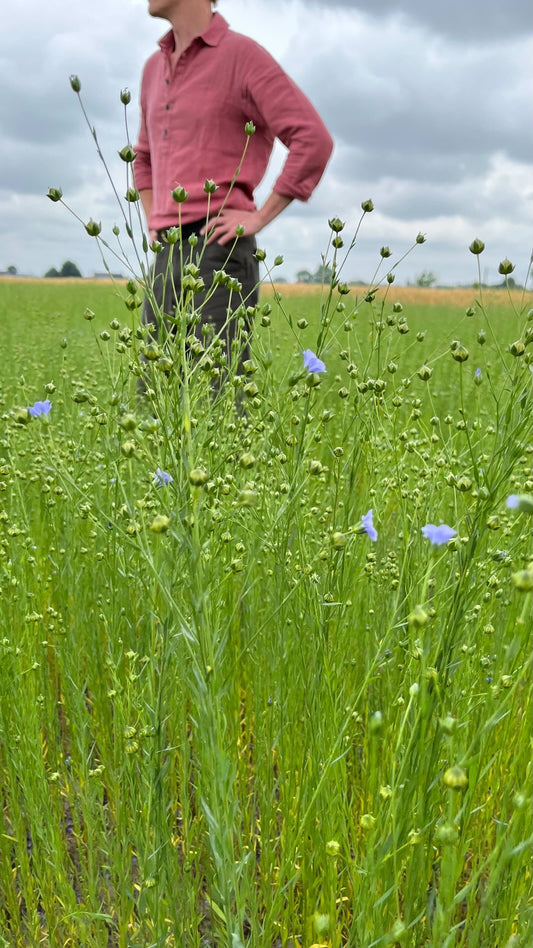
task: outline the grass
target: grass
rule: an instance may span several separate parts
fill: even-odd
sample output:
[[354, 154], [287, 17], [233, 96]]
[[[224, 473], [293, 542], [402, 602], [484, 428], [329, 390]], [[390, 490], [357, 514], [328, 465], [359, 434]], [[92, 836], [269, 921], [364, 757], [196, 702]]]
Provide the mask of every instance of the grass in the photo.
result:
[[[146, 339], [126, 288], [80, 283], [1, 284], [3, 434], [0, 443], [0, 617], [0, 757], [4, 819], [0, 842], [0, 936], [8, 946], [297, 946], [401, 946], [522, 948], [531, 938], [531, 518], [506, 506], [507, 495], [533, 493], [531, 427], [531, 323], [522, 297], [501, 292], [485, 297], [390, 287], [366, 303], [360, 292], [265, 290], [256, 314], [252, 360], [213, 392], [217, 374], [229, 372], [214, 341], [191, 349], [183, 319], [174, 338], [161, 344], [173, 367], [153, 372], [151, 402], [136, 398], [136, 384]], [[422, 526], [447, 522], [458, 535], [440, 547], [423, 538]], [[326, 362], [326, 374], [304, 372], [301, 352], [309, 347]], [[25, 408], [46, 397], [53, 403], [50, 415], [30, 419]], [[373, 543], [361, 520], [371, 507], [379, 538]], [[173, 478], [158, 487], [157, 468]], [[234, 406], [239, 391], [246, 411]]]

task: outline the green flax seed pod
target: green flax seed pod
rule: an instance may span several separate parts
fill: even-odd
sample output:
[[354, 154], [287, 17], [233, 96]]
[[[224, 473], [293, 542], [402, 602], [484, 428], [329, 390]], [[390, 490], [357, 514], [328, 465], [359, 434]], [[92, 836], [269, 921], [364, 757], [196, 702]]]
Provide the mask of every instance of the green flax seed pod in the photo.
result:
[[469, 246], [469, 249], [472, 254], [477, 255], [481, 254], [485, 248], [484, 242], [478, 238], [475, 238]]
[[443, 776], [443, 780], [447, 788], [457, 791], [463, 791], [467, 789], [468, 785], [468, 777], [466, 772], [462, 767], [455, 765], [446, 770]]
[[469, 357], [469, 351], [461, 344], [457, 342], [452, 349], [452, 356], [455, 361], [462, 363], [466, 361]]
[[208, 473], [204, 469], [200, 468], [194, 468], [189, 473], [189, 481], [192, 486], [199, 487], [203, 486], [207, 482], [208, 478]]

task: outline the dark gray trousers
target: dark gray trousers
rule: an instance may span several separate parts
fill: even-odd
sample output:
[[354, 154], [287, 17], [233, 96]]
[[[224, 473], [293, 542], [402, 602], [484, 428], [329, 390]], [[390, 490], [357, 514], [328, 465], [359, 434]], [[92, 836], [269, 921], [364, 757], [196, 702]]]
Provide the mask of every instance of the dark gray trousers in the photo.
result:
[[[194, 295], [194, 309], [200, 310], [201, 322], [194, 327], [194, 333], [200, 337], [201, 324], [211, 324], [224, 341], [228, 355], [235, 335], [235, 319], [227, 318], [243, 303], [245, 307], [257, 305], [258, 300], [259, 266], [253, 255], [256, 249], [256, 238], [244, 236], [238, 239], [230, 255], [231, 244], [222, 246], [216, 242], [205, 246], [199, 232], [204, 222], [198, 222], [181, 226], [181, 241], [172, 245], [166, 243], [164, 230], [159, 236], [164, 250], [155, 256], [152, 274], [152, 288], [155, 299], [164, 314], [172, 317], [179, 302], [182, 288], [182, 268], [190, 262], [198, 266], [206, 290]], [[229, 277], [236, 278], [242, 286], [241, 293], [231, 292], [225, 287], [218, 286], [210, 293], [213, 283], [213, 272], [223, 270]], [[146, 296], [142, 315], [143, 323], [152, 322], [157, 328], [157, 321], [150, 300]], [[198, 236], [198, 244], [191, 249], [187, 238], [193, 233]], [[172, 260], [169, 268], [169, 261], [172, 246]], [[247, 358], [249, 353], [243, 353], [242, 358]]]

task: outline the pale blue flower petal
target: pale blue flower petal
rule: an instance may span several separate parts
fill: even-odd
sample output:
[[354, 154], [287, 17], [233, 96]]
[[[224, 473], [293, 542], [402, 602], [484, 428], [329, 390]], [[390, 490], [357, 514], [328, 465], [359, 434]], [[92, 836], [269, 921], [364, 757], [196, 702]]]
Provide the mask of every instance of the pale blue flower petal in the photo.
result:
[[307, 368], [309, 372], [316, 373], [322, 373], [327, 371], [325, 363], [321, 360], [309, 349], [306, 349], [303, 354], [305, 368]]
[[446, 543], [454, 537], [457, 536], [457, 531], [445, 524], [436, 525], [432, 524], [428, 524], [421, 528], [422, 535], [431, 541], [435, 545], [441, 545]]
[[373, 509], [370, 509], [362, 518], [362, 525], [364, 530], [367, 534], [372, 542], [376, 542], [378, 537], [378, 533], [373, 524]]
[[153, 484], [154, 486], [159, 487], [167, 486], [168, 484], [173, 482], [173, 477], [168, 473], [164, 471], [158, 466], [154, 475]]
[[29, 414], [33, 417], [37, 417], [41, 415], [48, 415], [52, 407], [52, 402], [48, 399], [42, 401], [37, 401], [31, 406], [28, 409]]

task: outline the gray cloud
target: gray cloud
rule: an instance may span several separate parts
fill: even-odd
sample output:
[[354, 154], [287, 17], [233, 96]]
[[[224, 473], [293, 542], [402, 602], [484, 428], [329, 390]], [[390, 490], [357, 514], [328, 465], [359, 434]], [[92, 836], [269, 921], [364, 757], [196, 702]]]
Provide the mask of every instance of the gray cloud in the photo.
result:
[[499, 0], [446, 0], [446, 2], [432, 2], [428, 0], [353, 0], [310, 0], [313, 5], [325, 8], [334, 15], [334, 8], [341, 8], [354, 12], [358, 11], [380, 19], [390, 16], [400, 16], [426, 27], [433, 32], [452, 37], [461, 42], [468, 42], [483, 39], [487, 37], [506, 37], [531, 32], [533, 26], [530, 0], [508, 0], [504, 3]]
[[[390, 243], [399, 254], [421, 229], [430, 236], [410, 270], [433, 269], [443, 281], [468, 281], [472, 267], [467, 245], [477, 233], [487, 241], [487, 266], [494, 269], [505, 254], [517, 261], [527, 245], [532, 196], [531, 78], [530, 73], [532, 24], [527, 0], [513, 0], [505, 6], [490, 0], [450, 0], [446, 5], [419, 0], [357, 0], [253, 0], [221, 0], [220, 11], [235, 29], [248, 33], [270, 50], [316, 104], [336, 139], [336, 154], [309, 205], [295, 204], [260, 236], [261, 244], [286, 257], [285, 274], [291, 277], [301, 266], [315, 267], [328, 241], [327, 217], [338, 214], [354, 226], [363, 198], [372, 197], [377, 209], [368, 219], [349, 275], [362, 278], [373, 270], [380, 245]], [[23, 270], [39, 273], [71, 256], [86, 274], [102, 267], [95, 244], [63, 208], [46, 200], [48, 186], [61, 186], [68, 200], [83, 219], [101, 219], [107, 234], [120, 214], [67, 76], [75, 72], [81, 77], [83, 98], [120, 192], [124, 192], [124, 167], [115, 154], [126, 141], [119, 91], [127, 85], [132, 91], [129, 139], [136, 140], [138, 120], [138, 89], [142, 65], [167, 25], [148, 18], [144, 0], [93, 0], [82, 8], [65, 0], [29, 0], [4, 10], [0, 62], [0, 267], [13, 263]], [[276, 160], [258, 196], [264, 200], [276, 175]]]

